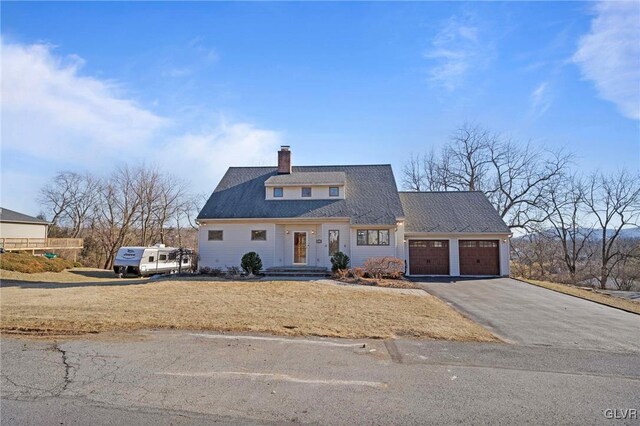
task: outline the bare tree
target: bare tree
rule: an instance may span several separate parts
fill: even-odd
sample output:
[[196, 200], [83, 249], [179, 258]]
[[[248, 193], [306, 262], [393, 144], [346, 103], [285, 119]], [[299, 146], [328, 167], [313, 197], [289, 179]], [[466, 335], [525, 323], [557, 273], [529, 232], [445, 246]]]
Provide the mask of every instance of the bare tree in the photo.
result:
[[116, 170], [102, 186], [101, 197], [101, 203], [96, 207], [97, 227], [100, 241], [105, 254], [104, 269], [111, 269], [118, 248], [124, 245], [132, 237], [131, 233], [134, 222], [142, 201], [136, 188], [136, 172], [127, 166], [122, 166]]
[[407, 190], [436, 190], [483, 191], [492, 202], [502, 217], [512, 229], [526, 229], [547, 219], [547, 214], [544, 208], [549, 191], [554, 179], [562, 175], [570, 163], [572, 156], [561, 152], [550, 152], [532, 148], [529, 144], [521, 145], [501, 137], [478, 125], [464, 124], [454, 134], [437, 157], [432, 151], [422, 157], [413, 155], [403, 171], [403, 184]]
[[412, 191], [422, 191], [425, 187], [425, 179], [422, 159], [420, 155], [411, 154], [409, 160], [404, 164], [403, 171], [402, 186], [406, 189]]
[[579, 263], [586, 263], [590, 258], [592, 253], [588, 249], [590, 240], [595, 230], [593, 225], [587, 226], [583, 221], [583, 215], [585, 211], [585, 188], [583, 180], [575, 176], [556, 180], [549, 189], [548, 204], [548, 219], [555, 236], [559, 241], [562, 251], [562, 259], [569, 274], [571, 283], [575, 285], [578, 281], [577, 273]]
[[640, 240], [636, 238], [627, 238], [618, 240], [618, 244], [619, 255], [615, 258], [611, 267], [611, 280], [617, 289], [625, 291], [633, 290], [640, 281]]
[[82, 174], [69, 171], [64, 171], [58, 173], [51, 182], [44, 186], [40, 191], [39, 201], [44, 205], [47, 211], [51, 216], [51, 221], [57, 229], [66, 228], [67, 234], [72, 238], [78, 237], [98, 197], [99, 187], [99, 181], [87, 173]]
[[450, 142], [443, 151], [443, 158], [447, 159], [447, 166], [446, 175], [447, 181], [454, 189], [471, 191], [484, 190], [489, 166], [491, 162], [490, 147], [495, 144], [497, 137], [481, 126], [464, 123], [453, 135]]
[[503, 218], [511, 228], [527, 229], [533, 224], [544, 222], [548, 217], [548, 213], [544, 208], [545, 204], [557, 178], [562, 178], [572, 156], [559, 152], [555, 153], [534, 149], [528, 144], [522, 145], [515, 144], [511, 141], [495, 141], [489, 146], [492, 170], [488, 173], [491, 177], [491, 182], [486, 184], [485, 192]]
[[613, 267], [623, 254], [618, 243], [621, 231], [625, 228], [631, 226], [638, 226], [640, 214], [640, 177], [623, 170], [614, 175], [607, 176], [600, 172], [596, 172], [591, 176], [586, 190], [585, 203], [589, 212], [596, 220], [600, 228], [599, 251], [599, 273], [597, 277], [601, 288], [606, 288]]

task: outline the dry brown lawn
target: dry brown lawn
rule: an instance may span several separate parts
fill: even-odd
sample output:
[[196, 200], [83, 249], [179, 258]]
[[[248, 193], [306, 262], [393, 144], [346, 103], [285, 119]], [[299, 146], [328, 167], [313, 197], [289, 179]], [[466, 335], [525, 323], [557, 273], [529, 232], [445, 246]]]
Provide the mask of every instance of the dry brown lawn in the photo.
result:
[[41, 284], [3, 275], [0, 291], [1, 328], [4, 332], [58, 335], [161, 328], [247, 332], [262, 332], [283, 335], [308, 335], [353, 338], [384, 338], [404, 336], [465, 341], [499, 341], [491, 333], [458, 313], [437, 298], [427, 295], [406, 294], [406, 290], [373, 291], [367, 288], [323, 284], [311, 281], [255, 281], [141, 280], [122, 280], [86, 277], [92, 270], [84, 270], [84, 280], [77, 280], [74, 271], [68, 272], [54, 283], [50, 276], [32, 277], [34, 281], [45, 281]]
[[542, 287], [559, 292], [614, 307], [628, 311], [633, 313], [640, 314], [640, 302], [607, 295], [591, 290], [584, 289], [569, 285], [554, 283], [550, 282], [519, 278], [523, 281]]

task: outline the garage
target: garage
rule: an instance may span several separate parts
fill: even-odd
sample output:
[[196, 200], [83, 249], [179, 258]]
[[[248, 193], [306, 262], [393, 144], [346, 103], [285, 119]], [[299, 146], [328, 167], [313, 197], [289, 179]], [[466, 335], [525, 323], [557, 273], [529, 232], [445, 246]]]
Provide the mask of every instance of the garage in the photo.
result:
[[499, 240], [459, 240], [459, 247], [460, 275], [500, 275], [499, 254]]
[[410, 275], [449, 275], [449, 240], [409, 240], [409, 271]]

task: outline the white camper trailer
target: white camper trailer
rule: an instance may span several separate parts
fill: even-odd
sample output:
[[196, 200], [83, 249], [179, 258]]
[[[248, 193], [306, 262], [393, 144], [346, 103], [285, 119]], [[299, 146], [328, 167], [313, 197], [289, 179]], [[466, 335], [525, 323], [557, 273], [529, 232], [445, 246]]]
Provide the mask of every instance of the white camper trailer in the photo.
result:
[[121, 247], [118, 251], [114, 263], [114, 272], [120, 277], [129, 274], [140, 276], [168, 273], [173, 273], [190, 269], [192, 265], [193, 251], [188, 249], [170, 247], [166, 247], [161, 243], [151, 247]]

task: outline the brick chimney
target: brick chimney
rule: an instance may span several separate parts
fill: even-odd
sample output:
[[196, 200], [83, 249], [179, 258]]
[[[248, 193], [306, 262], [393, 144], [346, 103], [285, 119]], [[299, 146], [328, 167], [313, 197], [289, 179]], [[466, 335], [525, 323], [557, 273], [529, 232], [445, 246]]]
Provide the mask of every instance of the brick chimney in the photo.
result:
[[291, 151], [289, 150], [290, 146], [281, 146], [281, 148], [278, 152], [278, 174], [291, 174]]

